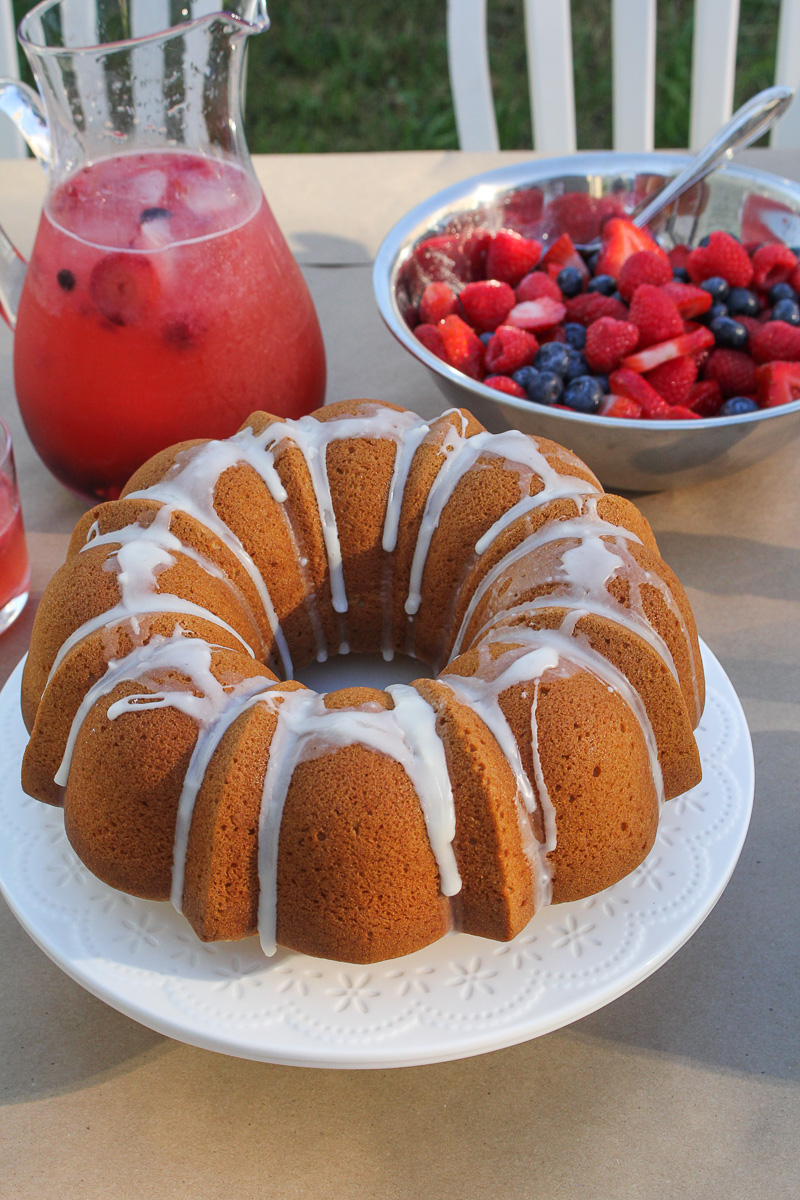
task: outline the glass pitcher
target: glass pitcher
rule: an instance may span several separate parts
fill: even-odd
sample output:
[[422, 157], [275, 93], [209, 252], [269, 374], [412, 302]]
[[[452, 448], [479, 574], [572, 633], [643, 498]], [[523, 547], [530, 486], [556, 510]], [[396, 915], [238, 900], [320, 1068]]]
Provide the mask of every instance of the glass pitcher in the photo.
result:
[[44, 101], [26, 85], [0, 80], [0, 109], [12, 119], [48, 172], [48, 190], [30, 263], [26, 264], [0, 230], [0, 307], [15, 334], [14, 373], [18, 402], [29, 435], [45, 464], [63, 483], [92, 498], [114, 498], [136, 467], [158, 450], [189, 437], [226, 437], [256, 408], [295, 418], [321, 405], [325, 394], [325, 358], [319, 326], [309, 291], [257, 183], [242, 133], [241, 96], [246, 38], [269, 27], [265, 0], [233, 0], [226, 12], [213, 11], [215, 0], [44, 0], [23, 19], [18, 32]]

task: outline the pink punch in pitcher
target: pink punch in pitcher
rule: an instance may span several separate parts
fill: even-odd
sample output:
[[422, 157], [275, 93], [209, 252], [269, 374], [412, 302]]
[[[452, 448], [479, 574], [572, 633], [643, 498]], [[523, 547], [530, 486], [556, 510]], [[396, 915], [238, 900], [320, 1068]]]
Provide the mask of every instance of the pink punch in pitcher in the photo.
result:
[[241, 88], [246, 38], [269, 26], [264, 0], [242, 0], [227, 12], [213, 12], [214, 1], [188, 0], [180, 7], [181, 23], [171, 27], [169, 0], [44, 0], [22, 21], [19, 33], [43, 98], [17, 82], [0, 82], [0, 109], [10, 115], [49, 174], [49, 186], [30, 263], [26, 265], [0, 230], [0, 305], [15, 334], [14, 369], [17, 398], [28, 433], [46, 465], [63, 483], [92, 498], [115, 498], [129, 475], [154, 452], [186, 438], [229, 436], [256, 408], [296, 418], [324, 402], [325, 353], [311, 296], [255, 178], [242, 131]]

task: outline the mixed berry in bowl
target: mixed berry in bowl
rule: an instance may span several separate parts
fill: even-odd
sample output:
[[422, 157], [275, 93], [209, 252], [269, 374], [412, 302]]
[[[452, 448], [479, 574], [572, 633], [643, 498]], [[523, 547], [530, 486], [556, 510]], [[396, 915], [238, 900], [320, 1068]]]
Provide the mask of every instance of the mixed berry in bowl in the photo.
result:
[[[587, 414], [642, 420], [688, 420], [743, 415], [800, 399], [800, 253], [778, 241], [742, 244], [735, 235], [718, 229], [693, 248], [679, 243], [668, 252], [611, 205], [600, 217], [601, 243], [598, 249], [579, 249], [567, 231], [546, 244], [513, 228], [480, 229], [421, 240], [403, 268], [404, 314], [417, 339], [435, 356], [472, 379], [522, 401]], [[573, 205], [590, 199], [576, 192]]]

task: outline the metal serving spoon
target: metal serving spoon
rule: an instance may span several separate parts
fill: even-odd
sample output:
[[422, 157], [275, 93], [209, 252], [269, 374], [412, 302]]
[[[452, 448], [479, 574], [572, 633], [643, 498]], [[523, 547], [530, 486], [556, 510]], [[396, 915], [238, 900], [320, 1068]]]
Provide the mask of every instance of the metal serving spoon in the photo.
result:
[[[758, 93], [738, 109], [726, 123], [672, 180], [666, 183], [655, 195], [646, 197], [628, 215], [637, 227], [644, 227], [658, 214], [691, 187], [700, 181], [720, 164], [729, 161], [736, 151], [749, 145], [774, 125], [787, 109], [794, 95], [794, 89], [787, 86], [773, 86]], [[600, 246], [601, 242], [599, 237], [590, 243], [578, 246], [578, 250], [591, 251]]]

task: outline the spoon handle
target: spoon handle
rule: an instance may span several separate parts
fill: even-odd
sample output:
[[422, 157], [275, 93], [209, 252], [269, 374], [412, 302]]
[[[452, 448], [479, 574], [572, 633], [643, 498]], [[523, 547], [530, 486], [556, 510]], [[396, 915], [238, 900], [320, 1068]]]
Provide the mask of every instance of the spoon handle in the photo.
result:
[[635, 226], [642, 227], [690, 187], [703, 178], [722, 161], [730, 160], [736, 151], [749, 145], [765, 132], [783, 115], [793, 98], [794, 89], [786, 86], [774, 86], [760, 92], [738, 109], [730, 119], [672, 180], [655, 195], [634, 210], [632, 217]]

